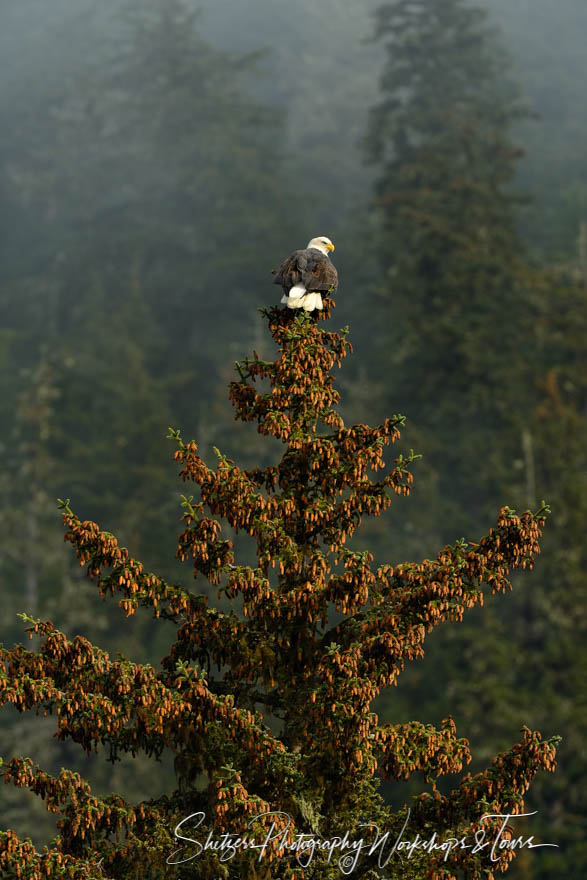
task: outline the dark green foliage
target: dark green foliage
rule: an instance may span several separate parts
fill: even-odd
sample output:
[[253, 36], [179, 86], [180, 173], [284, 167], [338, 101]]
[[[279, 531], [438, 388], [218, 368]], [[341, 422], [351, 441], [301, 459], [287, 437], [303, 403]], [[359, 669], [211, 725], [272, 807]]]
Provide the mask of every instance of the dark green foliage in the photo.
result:
[[[480, 492], [489, 485], [496, 452], [493, 437], [506, 420], [524, 418], [513, 406], [520, 386], [527, 387], [533, 381], [530, 367], [518, 375], [515, 389], [509, 377], [513, 357], [522, 365], [535, 344], [536, 277], [523, 260], [521, 243], [516, 233], [516, 199], [508, 189], [520, 151], [510, 142], [509, 125], [524, 113], [502, 72], [503, 61], [481, 11], [456, 0], [442, 0], [438, 3], [400, 2], [383, 7], [377, 19], [378, 36], [387, 42], [388, 60], [382, 80], [383, 99], [373, 110], [367, 146], [381, 173], [377, 187], [377, 207], [381, 222], [379, 255], [385, 279], [379, 287], [392, 317], [385, 343], [397, 373], [394, 393], [418, 430], [430, 432], [429, 461], [450, 461], [438, 491], [465, 504], [467, 514], [487, 515]], [[468, 466], [464, 449], [474, 450], [491, 465], [488, 470], [478, 468], [476, 456]]]
[[[481, 12], [455, 0], [441, 0], [437, 3], [399, 2], [382, 8], [377, 21], [378, 37], [387, 41], [388, 60], [381, 84], [384, 98], [372, 113], [367, 144], [370, 157], [381, 169], [376, 196], [382, 222], [380, 257], [390, 284], [386, 291], [400, 320], [394, 323], [397, 362], [420, 384], [424, 378], [427, 399], [434, 398], [449, 380], [452, 389], [463, 399], [474, 381], [478, 388], [503, 350], [503, 338], [494, 339], [495, 317], [501, 311], [501, 330], [517, 337], [514, 321], [520, 315], [519, 297], [520, 243], [515, 233], [514, 198], [505, 188], [512, 180], [519, 151], [510, 141], [508, 127], [522, 112], [501, 77], [500, 56], [492, 53]], [[408, 398], [416, 386], [410, 385], [398, 390]], [[427, 361], [421, 363], [422, 352], [428, 352]]]
[[[76, 473], [73, 488], [82, 506], [88, 503], [110, 517], [117, 506], [123, 521], [134, 519], [118, 507], [123, 470], [125, 496], [142, 506], [148, 502], [141, 489], [147, 474], [152, 509], [167, 503], [158, 463], [167, 425], [176, 418], [194, 423], [194, 401], [184, 390], [197, 377], [199, 392], [195, 419], [211, 403], [217, 384], [215, 352], [255, 325], [252, 318], [275, 259], [288, 240], [287, 223], [281, 218], [278, 161], [281, 114], [246, 96], [246, 88], [253, 59], [235, 57], [213, 49], [197, 35], [197, 19], [181, 3], [125, 4], [125, 17], [111, 13], [110, 41], [88, 46], [84, 67], [73, 72], [63, 60], [64, 81], [39, 84], [38, 102], [22, 101], [20, 124], [9, 132], [10, 173], [3, 178], [12, 209], [27, 215], [29, 262], [19, 260], [13, 247], [5, 264], [0, 312], [5, 329], [4, 425], [16, 398], [20, 365], [34, 364], [40, 347], [51, 352], [59, 404], [48, 439], [53, 459], [69, 458]], [[104, 461], [103, 442], [120, 451], [122, 462]], [[65, 492], [54, 473], [47, 491], [52, 498]], [[153, 548], [155, 522], [146, 542]], [[72, 36], [82, 40], [88, 35], [74, 29]]]
[[[584, 706], [569, 693], [569, 682], [583, 676], [585, 621], [575, 610], [584, 605], [581, 521], [586, 504], [584, 390], [585, 286], [580, 272], [570, 265], [556, 272], [531, 265], [517, 230], [519, 199], [511, 193], [518, 151], [511, 141], [511, 125], [523, 116], [483, 10], [455, 0], [435, 3], [396, 2], [381, 9], [377, 33], [387, 42], [388, 62], [382, 82], [383, 97], [372, 116], [368, 147], [380, 170], [376, 204], [381, 221], [382, 306], [392, 318], [381, 355], [393, 370], [393, 400], [408, 410], [415, 425], [410, 441], [426, 449], [427, 489], [414, 498], [409, 516], [397, 526], [404, 553], [451, 528], [464, 531], [472, 517], [482, 524], [490, 507], [510, 496], [526, 506], [545, 494], [554, 507], [553, 528], [532, 592], [515, 595], [508, 607], [500, 603], [466, 623], [463, 629], [431, 642], [427, 667], [411, 671], [395, 710], [410, 712], [415, 704], [435, 719], [453, 699], [475, 742], [485, 741], [489, 730], [497, 746], [508, 741], [508, 731], [525, 721], [563, 734], [568, 775], [565, 782], [537, 786], [532, 801], [542, 833], [554, 833], [561, 848], [540, 859], [522, 859], [515, 869], [519, 876], [541, 878], [583, 862], [574, 829], [582, 820], [574, 780], [585, 771], [574, 742], [586, 725]], [[447, 694], [438, 682], [453, 681]]]

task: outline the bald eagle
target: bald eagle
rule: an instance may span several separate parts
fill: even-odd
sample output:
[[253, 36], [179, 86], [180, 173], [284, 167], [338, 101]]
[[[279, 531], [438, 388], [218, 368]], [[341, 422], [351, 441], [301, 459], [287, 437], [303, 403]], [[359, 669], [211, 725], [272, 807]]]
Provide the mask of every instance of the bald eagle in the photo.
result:
[[329, 251], [334, 251], [334, 246], [330, 239], [323, 235], [310, 240], [306, 248], [294, 251], [280, 266], [275, 272], [274, 283], [281, 285], [285, 294], [280, 301], [292, 309], [302, 308], [306, 311], [323, 308], [321, 292], [332, 292], [337, 289], [338, 281], [337, 272], [328, 255]]

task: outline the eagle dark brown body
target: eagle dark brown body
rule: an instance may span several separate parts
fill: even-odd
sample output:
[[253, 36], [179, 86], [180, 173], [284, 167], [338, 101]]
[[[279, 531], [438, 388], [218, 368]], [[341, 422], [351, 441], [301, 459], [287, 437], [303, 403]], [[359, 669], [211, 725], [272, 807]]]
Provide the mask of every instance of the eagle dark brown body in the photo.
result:
[[329, 238], [322, 236], [311, 239], [306, 248], [294, 251], [280, 266], [275, 273], [274, 283], [280, 284], [284, 293], [281, 302], [291, 309], [303, 309], [309, 312], [323, 309], [322, 294], [332, 293], [336, 290], [338, 283], [337, 271], [331, 262], [328, 253], [334, 250], [334, 246]]
[[281, 265], [275, 274], [274, 283], [281, 285], [286, 296], [288, 296], [291, 288], [301, 284], [307, 292], [320, 292], [324, 293], [336, 290], [338, 283], [338, 274], [329, 257], [316, 248], [307, 248], [294, 251]]

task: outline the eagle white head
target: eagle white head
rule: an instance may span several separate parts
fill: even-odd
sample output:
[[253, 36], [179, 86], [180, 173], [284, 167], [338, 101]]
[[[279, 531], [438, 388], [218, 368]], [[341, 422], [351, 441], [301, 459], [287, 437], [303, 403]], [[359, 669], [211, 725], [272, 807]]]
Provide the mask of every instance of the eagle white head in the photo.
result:
[[334, 251], [335, 247], [331, 240], [327, 237], [323, 236], [319, 236], [312, 239], [308, 242], [307, 248], [315, 248], [321, 251], [324, 255], [328, 255], [328, 251]]

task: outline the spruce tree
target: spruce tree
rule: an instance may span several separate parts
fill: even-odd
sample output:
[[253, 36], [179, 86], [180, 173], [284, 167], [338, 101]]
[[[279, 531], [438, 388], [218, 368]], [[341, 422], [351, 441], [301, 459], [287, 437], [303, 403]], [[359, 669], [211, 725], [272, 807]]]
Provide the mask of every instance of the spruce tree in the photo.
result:
[[[364, 517], [378, 516], [411, 489], [414, 452], [385, 464], [384, 448], [398, 440], [404, 417], [394, 414], [375, 427], [342, 423], [332, 371], [351, 350], [346, 331], [332, 333], [308, 316], [277, 307], [263, 311], [278, 352], [272, 361], [254, 355], [237, 364], [238, 377], [229, 388], [237, 419], [256, 423], [260, 435], [281, 440], [284, 452], [277, 464], [245, 470], [219, 452], [213, 468], [198, 455], [198, 446], [171, 430], [182, 480], [194, 485], [196, 494], [185, 496], [177, 556], [193, 565], [195, 588], [170, 584], [148, 571], [95, 522], [83, 521], [62, 501], [65, 535], [103, 598], [114, 597], [127, 617], [142, 609], [176, 625], [176, 637], [158, 668], [111, 657], [81, 636], [69, 637], [50, 622], [28, 618], [28, 630], [42, 639], [38, 650], [2, 649], [1, 700], [19, 710], [57, 714], [57, 738], [78, 743], [88, 753], [103, 746], [112, 761], [121, 753], [174, 756], [177, 786], [149, 802], [129, 803], [117, 794], [98, 796], [81, 776], [66, 769], [53, 777], [27, 757], [14, 757], [2, 764], [3, 781], [31, 789], [58, 818], [59, 836], [41, 851], [9, 830], [0, 834], [0, 866], [3, 877], [42, 878], [296, 878], [387, 877], [395, 839], [464, 839], [469, 845], [404, 854], [401, 869], [404, 878], [491, 878], [516, 856], [512, 847], [473, 851], [474, 833], [486, 831], [486, 841], [497, 839], [503, 820], [485, 815], [523, 813], [523, 796], [538, 769], [553, 770], [556, 744], [525, 728], [521, 740], [478, 775], [466, 774], [444, 795], [437, 778], [459, 772], [471, 760], [467, 740], [458, 737], [450, 716], [438, 728], [420, 723], [381, 723], [370, 707], [377, 694], [395, 684], [406, 663], [422, 656], [425, 637], [440, 623], [460, 620], [467, 609], [483, 603], [483, 583], [493, 592], [507, 592], [509, 569], [532, 567], [547, 508], [520, 514], [503, 507], [493, 528], [478, 542], [459, 541], [442, 549], [434, 560], [376, 566], [371, 554], [350, 544]], [[405, 779], [420, 771], [428, 789], [397, 812], [386, 804], [379, 790], [380, 779]], [[256, 564], [239, 562], [224, 524], [252, 539]], [[201, 848], [209, 833], [217, 844], [225, 833], [256, 841], [258, 848]], [[330, 848], [301, 849], [299, 835], [329, 842]], [[208, 601], [207, 584], [218, 587], [218, 608]], [[349, 832], [346, 850], [331, 842]], [[361, 838], [367, 843], [359, 852], [348, 847]], [[519, 825], [499, 838], [512, 838]]]
[[[522, 719], [532, 727], [564, 735], [559, 757], [563, 772], [541, 779], [533, 789], [531, 808], [539, 811], [532, 823], [538, 836], [553, 835], [561, 847], [517, 867], [521, 877], [541, 880], [556, 873], [583, 876], [587, 860], [582, 834], [584, 758], [577, 743], [584, 739], [585, 713], [576, 684], [584, 676], [585, 652], [584, 585], [585, 435], [585, 290], [581, 238], [577, 263], [558, 272], [533, 265], [520, 234], [520, 200], [513, 191], [522, 156], [513, 139], [514, 124], [524, 116], [497, 33], [487, 25], [487, 12], [477, 4], [456, 0], [392, 0], [377, 15], [377, 33], [387, 52], [379, 102], [371, 117], [369, 144], [379, 175], [376, 195], [380, 222], [381, 310], [378, 315], [383, 370], [392, 370], [394, 381], [389, 396], [400, 409], [409, 406], [411, 442], [425, 450], [425, 468], [409, 514], [395, 520], [404, 553], [421, 544], [428, 548], [485, 521], [489, 511], [505, 503], [533, 507], [537, 491], [546, 494], [553, 507], [544, 557], [530, 591], [518, 589], [512, 598], [471, 616], [460, 629], [445, 631], [430, 646], [426, 667], [407, 671], [393, 706], [410, 718], [416, 706], [424, 717], [439, 717], [448, 698], [457, 724], [465, 728], [476, 752], [501, 749]], [[542, 238], [553, 235], [552, 217], [541, 213]], [[451, 681], [450, 696], [438, 684]], [[514, 664], [508, 644], [517, 645]]]
[[[511, 188], [521, 151], [512, 140], [511, 126], [528, 115], [507, 72], [507, 59], [483, 9], [462, 0], [392, 0], [378, 11], [375, 36], [387, 47], [379, 103], [372, 109], [367, 139], [368, 155], [379, 171], [375, 193], [380, 232], [377, 252], [382, 270], [378, 282], [386, 331], [380, 343], [385, 370], [393, 363], [395, 405], [410, 412], [410, 420], [425, 439], [427, 461], [444, 463], [436, 471], [441, 501], [447, 510], [446, 522], [464, 529], [472, 514], [482, 523], [494, 505], [494, 472], [505, 458], [516, 457], [525, 415], [519, 400], [534, 381], [533, 357], [536, 346], [536, 288], [542, 284], [528, 265], [516, 227], [521, 199]], [[507, 422], [516, 426], [515, 442], [505, 449], [494, 442], [495, 433]], [[477, 449], [491, 465], [491, 474], [477, 466]], [[517, 359], [520, 368], [512, 378], [511, 359]]]

